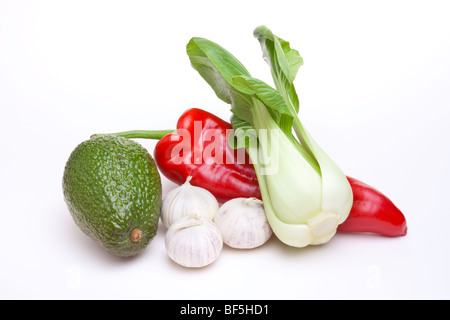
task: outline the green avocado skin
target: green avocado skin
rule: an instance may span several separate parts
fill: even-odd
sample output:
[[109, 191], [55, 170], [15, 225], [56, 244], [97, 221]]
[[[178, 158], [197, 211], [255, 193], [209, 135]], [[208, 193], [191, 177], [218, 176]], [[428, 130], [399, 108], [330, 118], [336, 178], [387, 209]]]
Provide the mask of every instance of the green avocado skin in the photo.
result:
[[[136, 142], [128, 139], [111, 135], [95, 137], [79, 144], [71, 154], [65, 166], [63, 178], [63, 191], [66, 204], [75, 222], [81, 230], [113, 255], [125, 257], [137, 255], [150, 243], [157, 231], [162, 202], [162, 194], [161, 179], [154, 161], [146, 149]], [[132, 231], [139, 228], [143, 233], [138, 242], [132, 241]]]

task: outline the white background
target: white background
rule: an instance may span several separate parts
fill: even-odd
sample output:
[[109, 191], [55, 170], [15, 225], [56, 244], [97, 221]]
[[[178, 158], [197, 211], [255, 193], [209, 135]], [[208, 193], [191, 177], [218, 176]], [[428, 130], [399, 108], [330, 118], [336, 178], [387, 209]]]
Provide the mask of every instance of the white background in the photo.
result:
[[[233, 1], [40, 1], [0, 0], [0, 216], [0, 299], [419, 299], [450, 299], [450, 207], [449, 202], [450, 34], [448, 1]], [[119, 259], [110, 255], [83, 234], [74, 224], [63, 200], [61, 181], [65, 163], [72, 150], [93, 133], [143, 129], [173, 129], [181, 112], [190, 107], [203, 108], [226, 119], [230, 117], [229, 106], [220, 101], [192, 67], [185, 52], [186, 43], [194, 36], [206, 37], [226, 47], [257, 77], [271, 83], [269, 68], [262, 60], [259, 44], [251, 33], [262, 23], [301, 52], [305, 62], [296, 80], [301, 104], [301, 118], [315, 139], [347, 174], [376, 187], [391, 198], [407, 217], [410, 232], [406, 237], [394, 238], [355, 234], [338, 234], [326, 245], [301, 249], [288, 248], [274, 238], [258, 250], [242, 251], [225, 248], [216, 263], [199, 270], [185, 269], [171, 262], [165, 253], [163, 228], [141, 256], [130, 259]], [[139, 140], [152, 153], [155, 142]], [[175, 186], [163, 178], [164, 192]]]

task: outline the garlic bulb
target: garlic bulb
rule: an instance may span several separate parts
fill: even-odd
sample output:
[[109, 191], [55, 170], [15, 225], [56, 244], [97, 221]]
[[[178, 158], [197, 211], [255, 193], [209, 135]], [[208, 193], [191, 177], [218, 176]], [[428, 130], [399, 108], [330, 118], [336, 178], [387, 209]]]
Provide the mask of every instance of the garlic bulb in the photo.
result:
[[237, 198], [228, 201], [219, 209], [215, 217], [214, 221], [222, 232], [223, 240], [227, 245], [234, 248], [245, 249], [255, 248], [264, 244], [272, 236], [272, 230], [266, 218], [262, 200], [254, 198]]
[[172, 190], [164, 197], [161, 212], [161, 220], [165, 227], [169, 229], [170, 225], [182, 217], [191, 217], [195, 215], [207, 218], [213, 220], [218, 209], [220, 208], [217, 200], [208, 190], [198, 187], [190, 185], [191, 176], [189, 176], [184, 184]]
[[217, 226], [211, 220], [196, 216], [191, 217], [185, 217], [181, 218], [171, 225], [167, 231], [165, 240], [166, 250], [170, 258], [177, 263], [183, 266], [196, 268], [203, 267], [210, 264], [216, 260], [222, 251], [223, 246], [223, 242], [221, 233]]

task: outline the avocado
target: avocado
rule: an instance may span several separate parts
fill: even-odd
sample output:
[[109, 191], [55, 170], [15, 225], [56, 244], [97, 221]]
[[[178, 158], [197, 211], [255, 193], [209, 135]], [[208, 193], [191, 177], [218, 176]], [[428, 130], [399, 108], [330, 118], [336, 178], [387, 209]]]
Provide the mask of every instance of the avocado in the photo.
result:
[[162, 189], [160, 175], [153, 159], [146, 149], [137, 142], [121, 137], [109, 135], [92, 138], [79, 144], [72, 152], [65, 166], [63, 177], [63, 192], [66, 204], [77, 226], [87, 235], [113, 255], [126, 257], [136, 255], [146, 248], [157, 232], [158, 224], [162, 202]]

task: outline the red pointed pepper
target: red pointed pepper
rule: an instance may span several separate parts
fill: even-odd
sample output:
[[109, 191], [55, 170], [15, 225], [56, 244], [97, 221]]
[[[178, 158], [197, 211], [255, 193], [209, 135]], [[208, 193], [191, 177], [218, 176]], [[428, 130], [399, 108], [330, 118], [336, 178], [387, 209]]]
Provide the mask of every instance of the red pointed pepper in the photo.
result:
[[392, 201], [379, 191], [369, 185], [348, 176], [347, 178], [352, 188], [354, 200], [350, 214], [346, 221], [338, 227], [338, 231], [349, 232], [369, 232], [391, 237], [398, 236], [403, 236], [407, 234], [407, 230], [406, 219], [400, 210], [394, 205]]
[[[203, 110], [194, 108], [184, 112], [178, 121], [176, 131], [169, 130], [161, 131], [130, 131], [114, 134], [130, 138], [141, 138], [160, 139], [155, 148], [154, 157], [160, 171], [170, 180], [178, 184], [184, 183], [188, 176], [192, 176], [191, 184], [207, 189], [221, 202], [240, 197], [255, 197], [261, 199], [259, 186], [254, 168], [245, 149], [243, 161], [238, 161], [238, 151], [228, 146], [228, 136], [232, 128], [231, 124], [210, 113]], [[347, 177], [352, 188], [354, 200], [352, 209], [347, 220], [338, 227], [338, 231], [347, 232], [369, 232], [392, 237], [406, 235], [407, 231], [406, 220], [401, 211], [382, 193], [368, 185], [353, 178]]]
[[190, 184], [202, 187], [208, 190], [222, 203], [237, 197], [252, 197], [261, 198], [258, 182], [254, 168], [249, 159], [249, 155], [245, 149], [234, 150], [228, 144], [228, 136], [232, 129], [231, 124], [208, 112], [197, 108], [192, 108], [184, 112], [179, 119], [177, 125], [177, 130], [161, 130], [155, 131], [139, 130], [120, 132], [111, 134], [129, 138], [136, 138], [155, 139], [159, 140], [155, 147], [154, 158], [159, 170], [170, 180], [178, 184], [183, 184], [190, 175], [192, 177]]

